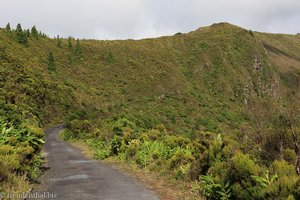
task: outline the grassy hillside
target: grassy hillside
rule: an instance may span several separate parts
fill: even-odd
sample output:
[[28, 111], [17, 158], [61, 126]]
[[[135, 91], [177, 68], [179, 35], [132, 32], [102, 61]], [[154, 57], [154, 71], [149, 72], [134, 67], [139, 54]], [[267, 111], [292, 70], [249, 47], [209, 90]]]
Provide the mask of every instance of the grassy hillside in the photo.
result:
[[[0, 29], [0, 94], [1, 115], [9, 123], [17, 127], [27, 124], [37, 127], [58, 123], [65, 120], [70, 131], [64, 136], [80, 138], [86, 141], [97, 151], [98, 159], [113, 155], [124, 160], [133, 160], [142, 167], [149, 167], [150, 163], [156, 163], [149, 168], [165, 173], [170, 171], [175, 178], [190, 182], [201, 179], [199, 183], [202, 193], [214, 199], [219, 198], [217, 190], [236, 199], [271, 198], [278, 193], [284, 198], [298, 198], [300, 192], [297, 188], [300, 182], [294, 164], [298, 154], [299, 132], [299, 117], [300, 45], [300, 36], [262, 33], [254, 32], [226, 23], [201, 28], [190, 33], [152, 39], [112, 41], [105, 41], [65, 39], [50, 39], [41, 34], [27, 33], [28, 42], [23, 43], [18, 39], [20, 32]], [[270, 176], [281, 175], [274, 183], [265, 177], [265, 169], [271, 172]], [[261, 177], [268, 181], [266, 186], [262, 186], [252, 176]], [[292, 180], [286, 190], [279, 192], [278, 186], [286, 185], [288, 180]], [[208, 186], [216, 187], [210, 193], [206, 190]], [[54, 62], [49, 60], [50, 52], [54, 58]], [[230, 188], [225, 187], [228, 181]], [[280, 172], [284, 168], [285, 173]]]

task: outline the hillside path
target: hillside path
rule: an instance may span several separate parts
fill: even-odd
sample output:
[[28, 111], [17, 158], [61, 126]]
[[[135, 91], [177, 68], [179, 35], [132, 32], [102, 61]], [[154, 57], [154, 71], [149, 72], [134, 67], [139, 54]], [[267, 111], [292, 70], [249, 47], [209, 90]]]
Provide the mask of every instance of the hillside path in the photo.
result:
[[147, 189], [142, 185], [138, 183], [132, 178], [101, 162], [88, 159], [82, 154], [80, 150], [59, 139], [59, 131], [63, 129], [60, 127], [55, 127], [46, 130], [46, 141], [45, 148], [47, 161], [50, 168], [46, 173], [47, 175], [43, 177], [41, 185], [47, 185], [46, 187], [42, 186], [43, 190], [39, 190], [55, 198], [55, 193], [57, 199], [66, 200], [145, 200], [159, 200], [159, 198], [151, 191]]

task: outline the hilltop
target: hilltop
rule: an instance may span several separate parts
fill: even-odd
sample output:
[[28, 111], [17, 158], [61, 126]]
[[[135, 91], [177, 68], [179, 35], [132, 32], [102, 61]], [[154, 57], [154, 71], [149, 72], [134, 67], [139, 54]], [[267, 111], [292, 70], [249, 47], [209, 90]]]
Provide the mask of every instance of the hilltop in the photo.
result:
[[[298, 114], [300, 70], [300, 35], [294, 35], [259, 33], [226, 23], [220, 23], [207, 27], [203, 27], [189, 33], [157, 38], [137, 40], [121, 40], [111, 41], [81, 40], [57, 38], [51, 39], [42, 34], [35, 37], [29, 31], [27, 44], [21, 44], [16, 39], [16, 32], [0, 29], [0, 75], [1, 79], [0, 92], [1, 115], [6, 116], [11, 121], [35, 121], [38, 126], [46, 126], [64, 121], [78, 138], [105, 138], [110, 140], [116, 135], [125, 137], [124, 144], [129, 145], [131, 140], [138, 139], [141, 134], [153, 129], [164, 130], [168, 135], [202, 141], [200, 149], [192, 153], [194, 160], [201, 162], [206, 151], [215, 151], [210, 148], [218, 134], [222, 135], [225, 145], [229, 148], [225, 160], [230, 160], [235, 152], [241, 152], [258, 161], [260, 165], [268, 169], [274, 161], [283, 159], [285, 150], [290, 153], [289, 166], [293, 166], [298, 152], [295, 146], [298, 142], [298, 122], [295, 118]], [[218, 177], [220, 174], [208, 169], [214, 166], [211, 160], [195, 175], [210, 173]], [[232, 143], [240, 141], [244, 141], [234, 149]], [[225, 184], [228, 179], [219, 177], [219, 181]], [[54, 59], [49, 63], [49, 53]], [[291, 130], [296, 130], [291, 136]], [[256, 151], [258, 145], [261, 151]]]

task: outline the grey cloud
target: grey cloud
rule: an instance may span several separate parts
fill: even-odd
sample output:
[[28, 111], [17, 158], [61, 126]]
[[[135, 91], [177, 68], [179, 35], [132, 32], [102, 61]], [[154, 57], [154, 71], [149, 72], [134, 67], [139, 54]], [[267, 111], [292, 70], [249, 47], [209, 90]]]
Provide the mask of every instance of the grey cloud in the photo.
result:
[[25, 0], [0, 0], [0, 26], [4, 27], [8, 21], [15, 25], [20, 22], [23, 26], [28, 28], [35, 25], [40, 29], [51, 36], [59, 35], [66, 37], [70, 35], [81, 38], [112, 39], [118, 39], [154, 37], [173, 34], [177, 32], [189, 32], [201, 26], [206, 26], [216, 22], [226, 21], [249, 29], [268, 32], [295, 33], [300, 32], [299, 20], [300, 18], [300, 1], [296, 0], [231, 0], [211, 0], [207, 1], [197, 0]]

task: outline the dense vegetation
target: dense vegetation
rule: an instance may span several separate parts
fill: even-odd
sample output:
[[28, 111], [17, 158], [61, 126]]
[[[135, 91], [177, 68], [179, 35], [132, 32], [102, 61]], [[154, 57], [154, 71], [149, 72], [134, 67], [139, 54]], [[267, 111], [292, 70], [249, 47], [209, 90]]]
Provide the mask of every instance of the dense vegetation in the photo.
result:
[[[300, 39], [298, 35], [281, 35], [252, 32], [223, 22], [188, 33], [154, 39], [113, 41], [76, 40], [70, 37], [66, 39], [59, 38], [51, 39], [38, 32], [35, 27], [28, 31], [13, 30], [9, 27], [0, 30], [1, 100], [2, 115], [9, 126], [14, 126], [17, 131], [35, 133], [29, 128], [24, 129], [24, 123], [37, 127], [65, 120], [68, 129], [64, 135], [65, 139], [76, 138], [85, 141], [95, 152], [95, 158], [102, 159], [112, 156], [125, 162], [132, 162], [139, 166], [170, 175], [177, 179], [190, 183], [191, 189], [195, 195], [203, 195], [210, 199], [300, 199], [300, 181], [296, 161], [299, 157], [300, 126], [299, 121]], [[12, 151], [16, 155], [23, 141], [20, 140]], [[25, 171], [13, 166], [11, 171], [20, 174]]]
[[[40, 128], [49, 123], [49, 120], [56, 119], [55, 114], [63, 114], [64, 107], [68, 106], [68, 102], [73, 103], [71, 99], [64, 95], [66, 88], [57, 85], [54, 80], [50, 80], [45, 79], [42, 73], [31, 67], [31, 65], [38, 65], [38, 62], [28, 61], [29, 56], [28, 51], [30, 42], [37, 42], [45, 38], [45, 34], [38, 34], [34, 26], [31, 32], [23, 31], [19, 23], [16, 30], [11, 29], [9, 23], [5, 30], [1, 30], [0, 37], [0, 135], [0, 192], [29, 192], [32, 183], [36, 182], [39, 175], [42, 159], [40, 154], [41, 148], [44, 143], [44, 131]], [[62, 109], [57, 111], [61, 107]]]

